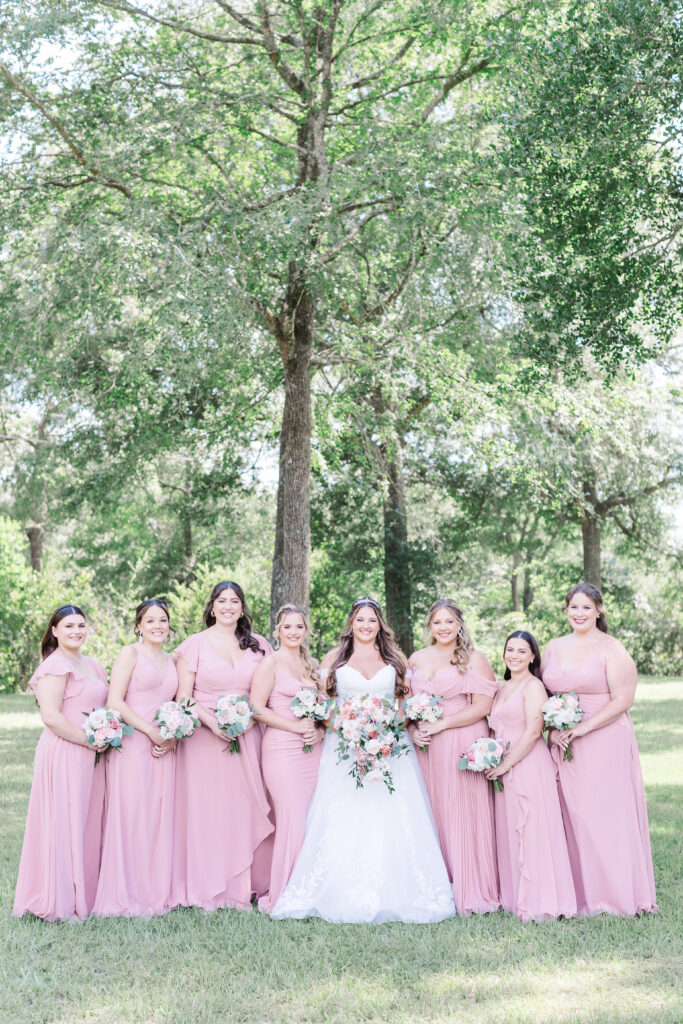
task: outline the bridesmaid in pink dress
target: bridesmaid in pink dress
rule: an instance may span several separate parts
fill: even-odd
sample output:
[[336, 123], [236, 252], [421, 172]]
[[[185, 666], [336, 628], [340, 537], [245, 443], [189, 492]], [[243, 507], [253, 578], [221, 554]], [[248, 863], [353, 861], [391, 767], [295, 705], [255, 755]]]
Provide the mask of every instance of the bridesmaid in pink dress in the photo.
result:
[[454, 601], [442, 598], [432, 605], [426, 622], [433, 638], [431, 646], [414, 653], [410, 660], [413, 693], [426, 693], [444, 698], [444, 716], [435, 723], [422, 722], [410, 727], [432, 806], [443, 855], [453, 886], [454, 899], [458, 913], [465, 915], [495, 911], [499, 905], [494, 828], [492, 788], [483, 775], [458, 770], [458, 761], [475, 739], [489, 735], [487, 717], [496, 691], [495, 675], [485, 656], [475, 649], [463, 621], [462, 613]]
[[16, 916], [31, 913], [48, 921], [87, 917], [92, 907], [97, 884], [105, 785], [104, 761], [95, 764], [95, 749], [88, 743], [82, 727], [84, 714], [104, 705], [107, 694], [107, 683], [103, 668], [95, 659], [82, 655], [80, 650], [86, 636], [86, 622], [82, 611], [73, 604], [57, 608], [50, 618], [41, 646], [43, 660], [29, 682], [36, 696], [45, 727], [37, 746], [27, 820], [13, 911]]
[[163, 913], [169, 909], [173, 839], [173, 814], [175, 767], [174, 740], [164, 740], [153, 719], [160, 705], [174, 698], [178, 684], [174, 659], [161, 649], [169, 634], [169, 612], [165, 601], [157, 599], [142, 602], [135, 611], [135, 630], [141, 642], [123, 647], [113, 666], [107, 705], [120, 713], [123, 721], [135, 728], [134, 734], [126, 739], [121, 752], [112, 752], [106, 759], [107, 794], [99, 880], [93, 913], [100, 916], [148, 916]]
[[[304, 838], [308, 808], [316, 787], [324, 729], [318, 727], [308, 718], [296, 718], [292, 711], [290, 702], [301, 688], [317, 688], [318, 671], [305, 645], [309, 627], [304, 610], [294, 605], [286, 605], [277, 612], [275, 630], [281, 649], [263, 660], [257, 668], [252, 685], [253, 712], [267, 726], [262, 744], [262, 772], [274, 810], [275, 834], [269, 892], [259, 900], [259, 909], [269, 914], [289, 879]], [[302, 752], [305, 745], [313, 746], [312, 751]]]
[[215, 585], [203, 614], [207, 629], [186, 639], [176, 650], [179, 683], [178, 698], [194, 699], [202, 728], [177, 749], [172, 905], [195, 906], [208, 910], [231, 907], [250, 910], [252, 893], [266, 890], [267, 880], [261, 886], [255, 876], [255, 861], [260, 847], [273, 830], [260, 768], [261, 729], [253, 724], [240, 737], [240, 754], [229, 754], [229, 742], [211, 710], [221, 694], [249, 694], [253, 675], [264, 656], [273, 652], [268, 642], [253, 632], [241, 588], [234, 582], [226, 581]]
[[[607, 913], [630, 916], [657, 910], [644, 787], [633, 725], [628, 713], [635, 696], [637, 673], [632, 659], [617, 639], [606, 636], [607, 626], [600, 591], [586, 582], [571, 588], [564, 603], [572, 633], [552, 640], [545, 649], [542, 662], [543, 681], [551, 693], [575, 691], [585, 715], [574, 729], [550, 732], [550, 745], [558, 770], [561, 802], [580, 916]], [[563, 752], [571, 741], [572, 760], [564, 760]]]
[[553, 761], [542, 735], [544, 728], [542, 707], [548, 697], [540, 676], [540, 654], [536, 640], [530, 633], [519, 630], [509, 635], [504, 648], [505, 680], [498, 690], [490, 717], [491, 730], [497, 739], [508, 742], [510, 746], [500, 765], [486, 773], [488, 779], [504, 779], [504, 789], [495, 793], [495, 820], [501, 900], [504, 909], [525, 921], [576, 916], [576, 902]]

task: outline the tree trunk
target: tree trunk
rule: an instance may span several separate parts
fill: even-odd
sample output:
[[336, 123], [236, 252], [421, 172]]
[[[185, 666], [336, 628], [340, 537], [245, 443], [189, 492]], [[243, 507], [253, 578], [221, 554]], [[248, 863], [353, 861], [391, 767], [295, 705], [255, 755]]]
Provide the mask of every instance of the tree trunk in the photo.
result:
[[37, 572], [41, 572], [42, 566], [42, 555], [44, 536], [44, 530], [42, 526], [38, 524], [34, 524], [24, 529], [30, 545], [30, 559], [32, 568]]
[[413, 642], [410, 569], [409, 560], [406, 501], [400, 450], [397, 445], [395, 457], [387, 462], [388, 489], [383, 508], [384, 528], [384, 570], [386, 615], [402, 650], [408, 657], [413, 651]]
[[512, 611], [516, 612], [520, 612], [519, 575], [519, 567], [521, 563], [521, 554], [516, 549], [513, 553], [513, 563], [511, 577], [511, 585]]
[[581, 519], [583, 546], [583, 579], [601, 590], [601, 527], [602, 523], [599, 511], [599, 501], [596, 484], [593, 476], [589, 474], [584, 481], [583, 486], [585, 502], [581, 515]]
[[284, 603], [293, 603], [308, 609], [310, 577], [310, 483], [312, 418], [310, 373], [314, 307], [311, 296], [305, 291], [300, 291], [293, 305], [293, 337], [280, 336], [278, 340], [283, 358], [285, 397], [280, 439], [275, 541], [271, 586], [271, 627], [277, 611]]
[[594, 514], [583, 513], [581, 520], [583, 543], [583, 579], [600, 589], [602, 585], [601, 574], [601, 520]]
[[189, 584], [194, 580], [194, 563], [193, 540], [192, 521], [189, 516], [182, 519], [182, 525], [183, 545], [185, 560], [185, 576], [184, 581]]
[[523, 609], [525, 613], [528, 613], [534, 598], [534, 592], [531, 580], [530, 569], [527, 564], [524, 571], [523, 605]]

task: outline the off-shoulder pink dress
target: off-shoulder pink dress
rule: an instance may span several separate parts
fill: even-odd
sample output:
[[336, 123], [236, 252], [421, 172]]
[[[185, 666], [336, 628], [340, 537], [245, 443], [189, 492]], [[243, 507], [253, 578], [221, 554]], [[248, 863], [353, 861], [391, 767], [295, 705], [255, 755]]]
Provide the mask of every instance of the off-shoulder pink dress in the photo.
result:
[[[623, 713], [613, 722], [571, 742], [573, 760], [564, 760], [561, 750], [555, 745], [550, 748], [558, 770], [561, 803], [580, 916], [602, 913], [629, 915], [657, 910], [644, 787], [633, 725], [629, 713]], [[543, 680], [550, 693], [575, 691], [585, 713], [582, 720], [587, 721], [610, 702], [610, 697], [605, 668], [600, 656], [602, 649], [581, 663], [566, 671], [562, 669], [553, 640]]]
[[[34, 772], [13, 910], [16, 917], [30, 912], [48, 921], [87, 917], [94, 901], [99, 867], [105, 784], [104, 758], [96, 766], [94, 750], [59, 737], [46, 726], [38, 742], [34, 763]], [[106, 675], [101, 665], [93, 658], [83, 658], [82, 670], [59, 651], [55, 651], [42, 662], [28, 684], [36, 693], [38, 681], [47, 675], [68, 676], [60, 710], [69, 721], [80, 727], [86, 713], [104, 705], [107, 695]]]
[[[571, 917], [576, 915], [576, 899], [556, 781], [555, 766], [545, 741], [540, 736], [531, 750], [502, 777], [503, 791], [495, 792], [495, 820], [501, 902], [504, 909], [525, 921], [550, 919], [560, 916]], [[490, 717], [491, 728], [498, 739], [509, 742], [512, 750], [526, 728], [524, 693], [527, 683], [519, 690], [501, 704], [500, 698], [506, 696], [504, 685], [496, 697]]]
[[[456, 910], [463, 915], [495, 911], [499, 905], [493, 810], [492, 786], [482, 774], [458, 770], [458, 761], [475, 739], [489, 735], [488, 723], [485, 718], [470, 725], [447, 729], [433, 736], [427, 752], [417, 751], [432, 807], [444, 859], [452, 883]], [[417, 666], [412, 672], [412, 691], [443, 697], [445, 717], [462, 711], [470, 704], [472, 694], [495, 695], [497, 682], [485, 678], [469, 667], [461, 673], [455, 665], [436, 671], [432, 680]]]
[[[227, 907], [250, 909], [251, 894], [260, 888], [253, 877], [253, 863], [259, 847], [273, 830], [260, 768], [261, 729], [254, 726], [239, 738], [241, 753], [230, 754], [228, 744], [203, 727], [187, 740], [179, 744], [176, 754], [176, 790], [174, 824], [174, 848], [171, 901], [173, 905], [195, 906], [210, 910]], [[257, 636], [261, 651], [245, 650], [235, 668], [217, 653], [205, 631], [186, 639], [175, 651], [195, 674], [193, 699], [209, 712], [221, 694], [249, 694], [254, 672], [262, 657], [272, 651], [266, 640]]]
[[[152, 757], [150, 740], [142, 732], [137, 731], [124, 739], [121, 751], [111, 751], [105, 759], [107, 796], [105, 813], [100, 873], [93, 914], [103, 916], [146, 916], [164, 913], [169, 908], [173, 841], [175, 753], [170, 752], [160, 758]], [[178, 683], [174, 660], [168, 655], [162, 676], [153, 662], [138, 645], [136, 661], [124, 699], [131, 709], [150, 724], [161, 704], [174, 698]], [[182, 742], [192, 742], [192, 737]]]
[[[321, 754], [321, 743], [316, 743], [311, 751], [303, 753], [304, 740], [301, 735], [273, 727], [266, 727], [262, 748], [262, 762], [263, 778], [271, 798], [275, 821], [275, 832], [269, 892], [259, 900], [259, 910], [270, 912], [288, 881], [304, 839], [307, 814], [316, 786]], [[316, 688], [312, 684], [299, 681], [278, 667], [275, 674], [274, 684], [267, 706], [282, 717], [294, 721], [299, 721], [291, 710], [291, 700], [302, 687]]]

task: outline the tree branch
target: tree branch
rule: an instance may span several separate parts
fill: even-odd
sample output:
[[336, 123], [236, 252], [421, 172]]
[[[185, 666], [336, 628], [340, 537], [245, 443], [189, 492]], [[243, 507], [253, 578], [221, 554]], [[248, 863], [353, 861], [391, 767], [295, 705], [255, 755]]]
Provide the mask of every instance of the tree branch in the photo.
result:
[[439, 92], [425, 107], [420, 117], [420, 121], [423, 123], [430, 117], [435, 108], [441, 104], [447, 97], [453, 88], [484, 70], [491, 64], [491, 58], [484, 58], [467, 70], [462, 70], [462, 66], [455, 72], [447, 78]]
[[386, 209], [382, 208], [373, 211], [364, 217], [338, 242], [329, 250], [325, 253], [321, 255], [320, 259], [323, 264], [331, 262], [339, 253], [343, 249], [357, 236], [367, 223], [376, 217], [386, 213]]
[[0, 61], [0, 72], [12, 88], [18, 92], [34, 107], [42, 114], [62, 138], [78, 163], [88, 171], [93, 181], [121, 192], [129, 199], [133, 198], [132, 192], [124, 185], [111, 178], [105, 177], [97, 167], [89, 163], [80, 148], [67, 131], [47, 109], [43, 103], [35, 96], [27, 86], [14, 76], [4, 62]]
[[[270, 22], [270, 16], [266, 3], [262, 3], [261, 22], [265, 46], [269, 56], [276, 70], [280, 76], [291, 89], [299, 95], [303, 95], [306, 91], [304, 82], [282, 58], [278, 52], [277, 43]], [[229, 7], [220, 0], [221, 6]]]
[[386, 65], [373, 73], [354, 80], [343, 87], [346, 89], [357, 89], [379, 78], [390, 68], [396, 65], [403, 57], [411, 47], [415, 41], [415, 37], [411, 37], [406, 42]]
[[95, 0], [99, 5], [128, 14], [141, 17], [149, 21], [205, 40], [229, 44], [243, 44], [263, 46], [262, 39], [243, 36], [229, 36], [218, 33], [199, 30], [174, 19], [159, 17], [142, 8], [136, 7], [120, 0]]

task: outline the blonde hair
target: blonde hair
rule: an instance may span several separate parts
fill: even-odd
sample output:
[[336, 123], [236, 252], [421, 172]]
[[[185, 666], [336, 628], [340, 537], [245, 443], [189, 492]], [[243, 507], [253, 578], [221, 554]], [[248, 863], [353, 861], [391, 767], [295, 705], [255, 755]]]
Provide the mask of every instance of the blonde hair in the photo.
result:
[[[292, 604], [285, 604], [279, 608], [276, 614], [273, 634], [275, 650], [279, 650], [281, 643], [279, 635], [279, 630], [285, 618], [291, 614], [297, 614], [301, 616], [305, 626], [307, 635], [310, 635], [310, 624], [306, 612], [299, 606]], [[299, 648], [304, 667], [304, 675], [318, 686], [319, 680], [318, 662], [311, 656], [308, 646], [307, 640], [303, 640]]]
[[[426, 625], [426, 629], [430, 634], [430, 628], [437, 611], [444, 608], [450, 611], [458, 621], [458, 628], [453, 655], [451, 659], [451, 664], [455, 665], [460, 672], [465, 672], [471, 656], [475, 648], [471, 637], [464, 623], [463, 614], [453, 599], [446, 598], [435, 601], [429, 609]], [[436, 638], [431, 634], [431, 645], [436, 644]]]

